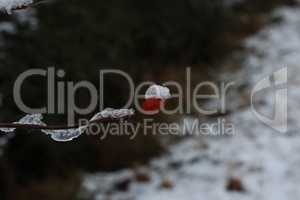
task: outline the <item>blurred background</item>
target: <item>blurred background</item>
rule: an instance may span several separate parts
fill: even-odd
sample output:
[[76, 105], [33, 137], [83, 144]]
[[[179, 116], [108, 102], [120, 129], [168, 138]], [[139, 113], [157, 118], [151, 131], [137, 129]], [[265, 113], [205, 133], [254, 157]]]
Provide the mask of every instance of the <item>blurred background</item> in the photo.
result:
[[[273, 14], [280, 8], [292, 9], [293, 15], [297, 16], [300, 11], [296, 0], [149, 0], [142, 1], [134, 0], [112, 0], [108, 1], [94, 0], [85, 1], [79, 0], [53, 0], [42, 2], [23, 10], [14, 11], [11, 15], [0, 13], [0, 89], [3, 105], [0, 109], [0, 122], [11, 122], [25, 115], [16, 106], [13, 99], [13, 84], [18, 75], [30, 68], [47, 68], [52, 66], [66, 71], [66, 75], [61, 81], [74, 81], [87, 80], [98, 86], [100, 69], [120, 69], [130, 74], [136, 84], [146, 81], [153, 81], [159, 83], [172, 80], [185, 84], [185, 67], [190, 66], [193, 72], [192, 83], [210, 80], [214, 81], [238, 79], [240, 83], [231, 95], [231, 105], [227, 114], [237, 112], [250, 106], [246, 94], [251, 77], [244, 62], [254, 50], [245, 45], [246, 40], [259, 34], [266, 27], [284, 24], [284, 16]], [[183, 199], [184, 195], [176, 193], [176, 177], [185, 161], [168, 161], [162, 174], [158, 175], [157, 168], [152, 162], [158, 158], [163, 159], [170, 155], [170, 150], [186, 141], [185, 137], [138, 136], [134, 141], [126, 137], [110, 137], [102, 141], [95, 137], [85, 135], [69, 143], [56, 143], [47, 136], [37, 131], [18, 130], [12, 135], [1, 135], [0, 177], [0, 199], [50, 199], [167, 199], [168, 195], [155, 197], [155, 188], [163, 188]], [[105, 81], [105, 107], [120, 108], [128, 98], [128, 89], [125, 81], [112, 76]], [[24, 101], [29, 105], [39, 107], [47, 104], [47, 82], [43, 79], [35, 78], [27, 81], [23, 86]], [[224, 175], [224, 190], [246, 191], [248, 182], [243, 184], [241, 178], [233, 178], [229, 175]], [[204, 121], [212, 120], [215, 116], [200, 116], [195, 113], [190, 116], [175, 115], [171, 116], [158, 116], [156, 121], [179, 121], [184, 117], [200, 117]], [[83, 91], [79, 91], [75, 101], [83, 108], [89, 101], [89, 95]], [[65, 123], [66, 115], [48, 115], [47, 122], [61, 124]], [[204, 189], [191, 199], [210, 199], [209, 189]], [[197, 144], [201, 146], [199, 156], [210, 144], [200, 138]], [[160, 180], [151, 175], [163, 176], [169, 172], [175, 173], [174, 178]], [[131, 185], [138, 185], [143, 183], [143, 189], [132, 189]], [[289, 40], [288, 34], [284, 33], [280, 39]], [[217, 199], [228, 199], [225, 192]], [[128, 173], [125, 177], [119, 172], [126, 169]], [[254, 195], [250, 192], [250, 199], [260, 199]], [[218, 187], [208, 181], [204, 185]], [[291, 42], [292, 49], [300, 43]], [[249, 128], [261, 131], [256, 125]], [[254, 54], [261, 59], [265, 54]], [[211, 159], [215, 164], [219, 164], [217, 159]], [[199, 162], [194, 158], [188, 162]], [[287, 182], [296, 186], [298, 182]], [[270, 186], [269, 192], [276, 189]], [[248, 124], [247, 119], [240, 122]], [[260, 38], [267, 40], [268, 35]], [[286, 26], [284, 30], [293, 30]], [[181, 192], [188, 195], [193, 192]], [[90, 115], [76, 117], [91, 117]], [[193, 185], [198, 188], [196, 181]], [[260, 169], [253, 167], [254, 171]]]

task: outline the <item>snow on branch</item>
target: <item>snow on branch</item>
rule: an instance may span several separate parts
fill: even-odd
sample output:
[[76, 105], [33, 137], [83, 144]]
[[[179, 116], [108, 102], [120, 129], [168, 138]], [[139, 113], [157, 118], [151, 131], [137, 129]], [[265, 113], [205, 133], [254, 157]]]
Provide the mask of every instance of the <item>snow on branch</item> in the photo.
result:
[[[48, 125], [42, 121], [43, 119], [42, 114], [35, 114], [27, 115], [19, 120], [18, 122], [10, 123], [0, 123], [0, 131], [7, 133], [14, 132], [18, 128], [40, 130], [48, 135], [50, 135], [52, 139], [56, 141], [63, 142], [70, 141], [78, 137], [88, 129], [91, 124], [98, 123], [110, 122], [119, 121], [123, 119], [128, 118], [134, 115], [134, 109], [116, 109], [108, 108], [96, 114], [90, 119], [86, 125], [79, 124], [72, 126], [66, 126]], [[145, 95], [144, 110], [147, 111], [158, 111], [162, 106], [167, 99], [171, 98], [170, 90], [166, 87], [154, 84], [148, 88]]]
[[6, 12], [11, 13], [12, 10], [21, 8], [26, 7], [30, 5], [35, 2], [32, 0], [0, 0], [0, 10], [5, 10]]
[[42, 121], [43, 117], [42, 114], [37, 114], [27, 115], [19, 120], [18, 122], [11, 123], [5, 124], [0, 122], [0, 131], [7, 133], [14, 132], [16, 128], [33, 129], [40, 130], [46, 134], [51, 136], [53, 140], [61, 142], [67, 142], [79, 137], [83, 133], [86, 131], [90, 124], [121, 120], [121, 119], [128, 118], [134, 115], [134, 109], [114, 109], [108, 108], [100, 112], [95, 115], [89, 120], [89, 124], [83, 126], [79, 125], [69, 126], [49, 126]]

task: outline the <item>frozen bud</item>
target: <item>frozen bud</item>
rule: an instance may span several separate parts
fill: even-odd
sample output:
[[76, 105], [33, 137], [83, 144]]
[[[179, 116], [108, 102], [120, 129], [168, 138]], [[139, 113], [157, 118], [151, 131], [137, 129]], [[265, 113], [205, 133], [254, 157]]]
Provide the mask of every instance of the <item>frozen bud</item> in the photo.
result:
[[163, 86], [157, 85], [153, 85], [149, 87], [149, 88], [146, 92], [145, 96], [145, 100], [143, 104], [143, 108], [147, 113], [148, 114], [157, 114], [163, 107], [165, 103], [165, 100], [169, 99], [171, 96], [169, 88]]

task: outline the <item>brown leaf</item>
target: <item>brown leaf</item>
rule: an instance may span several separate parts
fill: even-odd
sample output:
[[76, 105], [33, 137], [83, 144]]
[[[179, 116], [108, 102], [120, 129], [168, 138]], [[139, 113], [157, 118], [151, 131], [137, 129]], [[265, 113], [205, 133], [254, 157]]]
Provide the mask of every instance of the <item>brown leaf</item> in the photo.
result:
[[236, 178], [230, 178], [227, 183], [226, 189], [229, 191], [244, 192], [245, 192], [245, 189], [243, 184], [241, 180], [242, 179]]

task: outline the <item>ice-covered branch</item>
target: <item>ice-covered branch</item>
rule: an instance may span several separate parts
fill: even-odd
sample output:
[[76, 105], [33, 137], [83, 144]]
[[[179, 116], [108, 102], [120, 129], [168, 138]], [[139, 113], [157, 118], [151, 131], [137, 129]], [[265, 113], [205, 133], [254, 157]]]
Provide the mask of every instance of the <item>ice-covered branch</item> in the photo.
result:
[[[56, 141], [70, 141], [78, 137], [88, 129], [91, 124], [98, 123], [112, 122], [119, 121], [123, 119], [131, 117], [134, 113], [134, 109], [114, 109], [108, 108], [98, 113], [91, 118], [86, 125], [77, 124], [73, 126], [55, 125], [48, 125], [42, 121], [43, 117], [41, 114], [37, 114], [27, 115], [21, 119], [17, 122], [11, 123], [0, 123], [0, 131], [8, 133], [13, 132], [18, 128], [40, 130], [48, 135], [51, 135], [51, 138]], [[153, 113], [157, 113], [160, 110], [164, 103], [167, 99], [171, 98], [170, 90], [166, 87], [158, 85], [151, 85], [146, 92], [144, 106], [143, 104], [144, 111], [156, 111]]]
[[46, 3], [52, 2], [54, 0], [0, 0], [0, 13], [1, 11], [5, 11], [9, 14], [13, 13], [12, 12], [12, 11], [17, 10], [25, 9], [30, 7], [34, 7], [41, 4]]
[[8, 12], [9, 13], [11, 13], [12, 10], [17, 9], [23, 8], [28, 6], [34, 3], [34, 1], [32, 0], [0, 0], [0, 10], [4, 10]]
[[70, 141], [78, 137], [87, 130], [90, 124], [119, 121], [123, 119], [128, 118], [134, 115], [134, 110], [130, 109], [114, 109], [108, 108], [99, 113], [95, 114], [93, 118], [89, 120], [89, 124], [83, 125], [78, 124], [73, 126], [55, 125], [47, 125], [42, 121], [43, 117], [41, 114], [37, 114], [27, 115], [19, 120], [18, 122], [10, 123], [0, 123], [0, 131], [7, 133], [13, 132], [16, 128], [31, 129], [40, 130], [45, 133], [52, 136], [50, 137], [56, 141]]

